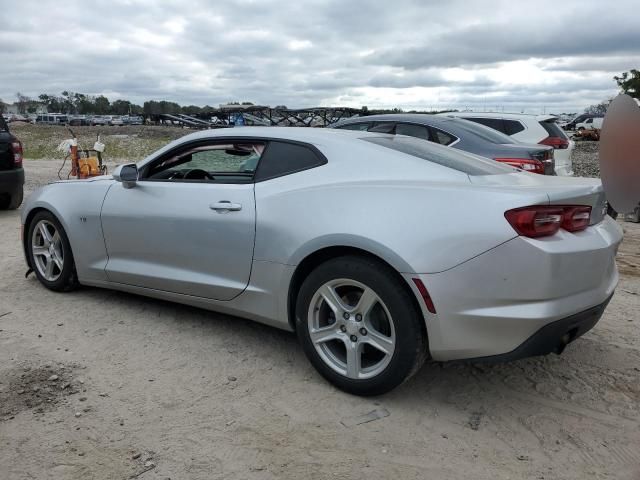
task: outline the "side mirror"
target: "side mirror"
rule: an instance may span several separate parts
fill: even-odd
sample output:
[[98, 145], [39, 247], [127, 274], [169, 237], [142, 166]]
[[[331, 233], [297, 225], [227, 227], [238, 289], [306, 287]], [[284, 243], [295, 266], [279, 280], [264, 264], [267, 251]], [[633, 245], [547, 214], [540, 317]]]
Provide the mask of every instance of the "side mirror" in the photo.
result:
[[113, 175], [114, 180], [122, 183], [124, 188], [128, 188], [127, 189], [135, 187], [136, 183], [138, 179], [138, 171], [137, 167], [135, 163], [132, 163], [119, 166], [114, 170]]

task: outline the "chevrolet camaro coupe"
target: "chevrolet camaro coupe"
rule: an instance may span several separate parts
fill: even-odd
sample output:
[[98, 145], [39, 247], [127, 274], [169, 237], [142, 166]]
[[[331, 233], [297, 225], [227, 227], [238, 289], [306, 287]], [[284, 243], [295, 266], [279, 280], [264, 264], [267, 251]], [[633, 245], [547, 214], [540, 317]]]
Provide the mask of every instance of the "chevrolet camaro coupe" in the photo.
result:
[[55, 291], [69, 291], [80, 285], [115, 289], [163, 299], [243, 317], [295, 332], [309, 360], [322, 376], [341, 389], [359, 395], [379, 395], [403, 383], [428, 359], [490, 361], [514, 359], [560, 351], [598, 322], [619, 281], [614, 258], [623, 233], [606, 211], [605, 195], [599, 180], [535, 175], [487, 159], [408, 136], [356, 131], [303, 128], [248, 127], [198, 132], [176, 140], [140, 162], [118, 166], [113, 175], [52, 183], [33, 193], [22, 210], [23, 244], [28, 266], [44, 286]]

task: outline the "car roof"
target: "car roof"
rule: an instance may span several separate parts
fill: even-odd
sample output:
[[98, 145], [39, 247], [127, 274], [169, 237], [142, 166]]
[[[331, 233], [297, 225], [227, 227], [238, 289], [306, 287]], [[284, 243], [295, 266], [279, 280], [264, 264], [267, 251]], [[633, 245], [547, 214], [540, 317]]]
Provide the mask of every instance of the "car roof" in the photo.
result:
[[281, 127], [255, 126], [241, 126], [243, 127], [221, 128], [203, 130], [189, 134], [171, 142], [148, 156], [138, 164], [143, 165], [162, 154], [180, 145], [194, 141], [221, 138], [251, 138], [295, 141], [320, 146], [327, 142], [338, 142], [356, 138], [390, 136], [386, 134], [357, 131], [307, 127]]
[[475, 117], [490, 118], [514, 120], [533, 120], [540, 121], [555, 120], [558, 118], [554, 115], [548, 114], [535, 114], [515, 113], [493, 112], [444, 112], [436, 115], [454, 117]]
[[451, 121], [445, 117], [441, 117], [431, 114], [419, 114], [401, 113], [399, 114], [384, 114], [353, 117], [348, 118], [336, 123], [332, 126], [336, 126], [355, 123], [361, 123], [375, 121], [411, 122], [422, 123], [428, 120], [429, 124], [434, 125], [439, 125]]

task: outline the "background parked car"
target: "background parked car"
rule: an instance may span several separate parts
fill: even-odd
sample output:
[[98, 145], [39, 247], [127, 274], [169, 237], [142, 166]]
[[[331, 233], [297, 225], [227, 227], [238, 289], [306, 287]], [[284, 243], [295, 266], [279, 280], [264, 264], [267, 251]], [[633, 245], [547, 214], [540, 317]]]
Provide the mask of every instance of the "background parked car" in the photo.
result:
[[97, 126], [101, 125], [104, 126], [109, 125], [109, 118], [105, 116], [100, 116], [96, 115], [96, 116], [91, 117], [90, 121], [92, 126]]
[[108, 125], [113, 126], [120, 126], [124, 125], [124, 123], [121, 117], [119, 116], [107, 116], [108, 121]]
[[372, 132], [386, 133], [412, 136], [492, 159], [518, 168], [536, 173], [553, 175], [554, 171], [554, 164], [553, 149], [547, 146], [522, 144], [505, 135], [494, 130], [463, 119], [451, 118], [425, 114], [391, 114], [351, 118], [335, 124], [332, 128], [355, 130], [366, 130]]
[[513, 114], [496, 112], [449, 112], [441, 115], [463, 118], [481, 124], [508, 135], [519, 142], [552, 146], [555, 150], [555, 174], [560, 175], [573, 175], [571, 155], [575, 145], [568, 137], [556, 122], [557, 118], [552, 115]]
[[576, 124], [575, 130], [579, 131], [586, 130], [601, 129], [602, 127], [604, 118], [600, 117], [591, 117], [581, 122]]
[[54, 124], [52, 125], [60, 124], [64, 124], [68, 123], [68, 116], [61, 114], [41, 114], [36, 117], [36, 123], [45, 124]]
[[121, 117], [124, 124], [129, 125], [142, 125], [143, 123], [143, 117], [139, 116], [125, 116]]
[[576, 130], [577, 124], [582, 123], [591, 118], [602, 118], [605, 116], [601, 115], [591, 114], [584, 113], [577, 116], [569, 122], [563, 127], [566, 130]]
[[0, 116], [0, 209], [15, 209], [19, 207], [23, 199], [24, 172], [22, 167], [23, 157], [23, 150], [22, 143], [10, 132], [7, 124], [2, 116]]

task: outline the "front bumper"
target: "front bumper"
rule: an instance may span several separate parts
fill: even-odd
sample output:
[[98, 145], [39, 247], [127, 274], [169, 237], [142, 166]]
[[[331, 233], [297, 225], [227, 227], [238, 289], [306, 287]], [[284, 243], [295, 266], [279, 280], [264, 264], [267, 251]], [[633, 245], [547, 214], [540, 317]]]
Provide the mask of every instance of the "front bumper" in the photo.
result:
[[[407, 281], [418, 276], [427, 288], [434, 303], [437, 315], [424, 310], [431, 356], [436, 360], [458, 360], [509, 354], [546, 326], [604, 304], [613, 293], [618, 281], [615, 257], [622, 235], [621, 227], [607, 215], [603, 221], [581, 232], [571, 233], [561, 230], [555, 236], [538, 239], [517, 237], [498, 246], [447, 271], [431, 274], [406, 274]], [[553, 351], [558, 345], [553, 342], [546, 350]]]
[[13, 194], [19, 191], [22, 187], [24, 183], [24, 171], [21, 167], [17, 169], [7, 170], [0, 170], [0, 194]]

